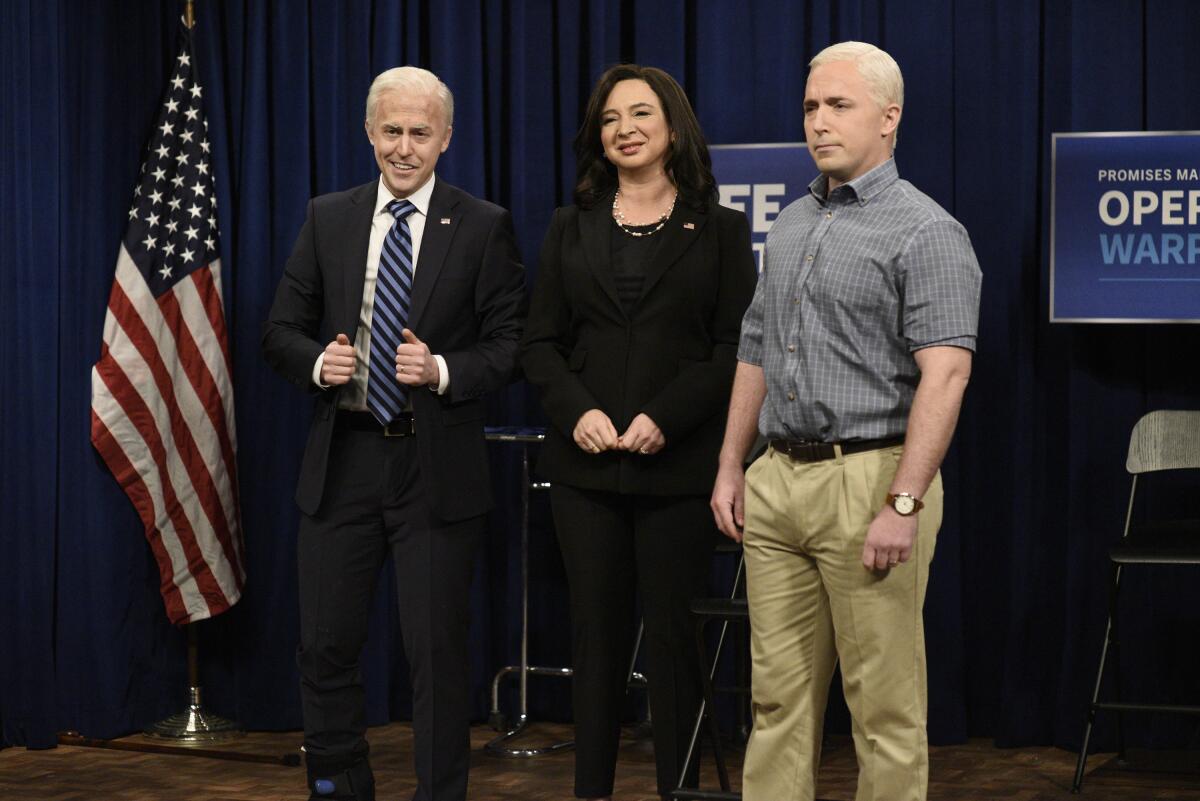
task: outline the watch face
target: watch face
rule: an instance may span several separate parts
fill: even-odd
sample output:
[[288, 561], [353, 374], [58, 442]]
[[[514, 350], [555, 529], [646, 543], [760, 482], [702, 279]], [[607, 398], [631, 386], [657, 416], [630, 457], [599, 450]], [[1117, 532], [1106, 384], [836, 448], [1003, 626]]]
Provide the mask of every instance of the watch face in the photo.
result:
[[913, 498], [905, 495], [896, 495], [893, 501], [893, 507], [900, 515], [908, 515], [912, 514], [915, 508], [915, 502]]

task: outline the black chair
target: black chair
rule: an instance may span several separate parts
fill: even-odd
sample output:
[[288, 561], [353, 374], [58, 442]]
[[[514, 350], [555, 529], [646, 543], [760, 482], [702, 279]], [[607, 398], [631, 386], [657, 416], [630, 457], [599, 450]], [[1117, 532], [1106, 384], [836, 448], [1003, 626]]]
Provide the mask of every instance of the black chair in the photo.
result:
[[[1154, 704], [1122, 701], [1119, 670], [1118, 597], [1123, 570], [1138, 565], [1200, 565], [1200, 520], [1154, 520], [1138, 524], [1132, 523], [1140, 476], [1153, 472], [1200, 469], [1200, 411], [1159, 411], [1144, 415], [1133, 427], [1125, 468], [1133, 477], [1123, 534], [1119, 542], [1110, 550], [1111, 574], [1109, 609], [1104, 643], [1102, 647], [1072, 788], [1073, 794], [1080, 791], [1086, 763], [1089, 743], [1097, 712], [1101, 710], [1117, 712], [1118, 759], [1124, 762], [1125, 748], [1122, 715], [1127, 712], [1161, 712], [1200, 714], [1200, 706]], [[1114, 676], [1112, 701], [1099, 701], [1106, 665], [1111, 657]]]
[[[741, 801], [741, 794], [731, 791], [720, 731], [714, 713], [714, 679], [721, 656], [729, 636], [730, 623], [741, 622], [748, 624], [749, 619], [747, 602], [744, 596], [744, 559], [739, 545], [727, 541], [717, 547], [718, 552], [738, 553], [738, 559], [731, 592], [728, 598], [705, 598], [693, 600], [690, 607], [695, 620], [696, 643], [701, 675], [703, 695], [681, 771], [678, 785], [671, 796], [679, 801]], [[695, 787], [687, 787], [688, 777], [698, 760], [701, 735], [706, 723], [708, 736], [711, 740], [721, 791], [708, 791]], [[707, 656], [705, 634], [707, 623], [720, 620], [721, 626], [716, 647], [711, 662]], [[719, 689], [748, 696], [748, 684]]]

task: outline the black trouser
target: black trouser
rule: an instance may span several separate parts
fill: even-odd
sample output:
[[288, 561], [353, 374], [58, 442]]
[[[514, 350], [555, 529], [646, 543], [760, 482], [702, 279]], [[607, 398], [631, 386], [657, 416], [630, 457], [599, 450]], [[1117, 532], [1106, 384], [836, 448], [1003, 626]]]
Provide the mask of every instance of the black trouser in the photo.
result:
[[620, 727], [620, 712], [633, 640], [635, 590], [641, 595], [645, 633], [643, 645], [654, 736], [658, 791], [665, 796], [675, 788], [701, 695], [689, 604], [693, 598], [706, 595], [716, 530], [707, 497], [623, 495], [556, 485], [550, 489], [554, 519], [570, 585], [574, 664], [573, 704], [576, 729], [576, 796], [584, 798], [612, 794]]
[[395, 566], [399, 613], [413, 688], [414, 756], [418, 801], [461, 801], [466, 798], [470, 712], [468, 650], [469, 596], [474, 557], [481, 542], [485, 518], [449, 524], [432, 518], [418, 467], [415, 438], [384, 439], [381, 434], [339, 429], [333, 437], [324, 499], [319, 515], [301, 518], [298, 547], [301, 635], [298, 653], [307, 752], [325, 762], [345, 759], [348, 764], [366, 753], [364, 695], [359, 660], [367, 635], [368, 616], [378, 573], [390, 549]]

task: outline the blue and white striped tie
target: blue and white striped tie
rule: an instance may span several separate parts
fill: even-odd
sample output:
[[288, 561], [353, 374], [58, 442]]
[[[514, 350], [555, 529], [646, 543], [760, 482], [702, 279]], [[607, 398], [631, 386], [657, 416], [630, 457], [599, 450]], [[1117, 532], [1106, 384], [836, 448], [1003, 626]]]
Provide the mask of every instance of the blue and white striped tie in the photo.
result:
[[395, 222], [385, 238], [380, 256], [372, 315], [367, 406], [381, 424], [387, 426], [404, 408], [407, 401], [407, 387], [396, 380], [395, 356], [397, 347], [403, 340], [401, 333], [408, 320], [413, 282], [413, 257], [411, 232], [406, 219], [416, 208], [409, 200], [392, 200], [386, 208], [395, 218]]

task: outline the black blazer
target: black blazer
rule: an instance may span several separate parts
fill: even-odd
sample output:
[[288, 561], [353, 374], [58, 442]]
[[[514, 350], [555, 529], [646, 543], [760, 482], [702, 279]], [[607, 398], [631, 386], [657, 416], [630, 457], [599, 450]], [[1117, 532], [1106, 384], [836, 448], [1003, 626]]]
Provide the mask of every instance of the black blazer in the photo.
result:
[[[543, 405], [551, 424], [537, 467], [549, 480], [579, 487], [629, 493], [662, 494], [709, 494], [715, 477], [734, 371], [742, 317], [753, 295], [756, 275], [746, 215], [714, 204], [704, 213], [680, 203], [659, 236], [663, 238], [646, 270], [642, 294], [628, 316], [619, 303], [610, 260], [612, 225], [611, 202], [599, 201], [590, 211], [571, 206], [556, 210], [545, 239], [522, 352], [522, 363], [527, 379], [541, 390]], [[590, 455], [576, 446], [571, 435], [581, 414], [597, 407], [609, 416], [620, 434], [638, 413], [646, 413], [664, 432], [665, 449], [652, 456], [614, 452]]]
[[[434, 513], [446, 520], [459, 520], [484, 513], [492, 506], [483, 427], [485, 393], [505, 385], [514, 373], [525, 309], [524, 280], [508, 211], [436, 179], [416, 268], [408, 327], [446, 362], [451, 381], [444, 396], [419, 388], [410, 391], [422, 476], [426, 478]], [[321, 390], [311, 382], [316, 359], [339, 332], [355, 338], [364, 285], [368, 246], [378, 181], [310, 200], [306, 218], [284, 272], [262, 334], [262, 350], [268, 363], [290, 381], [317, 396], [296, 492], [296, 502], [305, 514], [317, 514], [324, 493], [327, 463], [340, 389]]]

